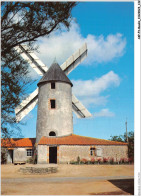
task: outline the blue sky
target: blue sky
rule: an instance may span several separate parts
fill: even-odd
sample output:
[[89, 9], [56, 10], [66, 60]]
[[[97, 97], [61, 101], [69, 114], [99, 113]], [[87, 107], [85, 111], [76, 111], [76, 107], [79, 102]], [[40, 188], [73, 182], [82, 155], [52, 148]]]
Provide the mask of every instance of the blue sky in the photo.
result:
[[[76, 134], [98, 138], [109, 139], [111, 135], [119, 135], [125, 133], [125, 122], [127, 117], [128, 127], [128, 131], [134, 131], [134, 4], [131, 2], [89, 2], [85, 3], [79, 3], [72, 11], [73, 20], [69, 31], [64, 30], [53, 33], [50, 38], [41, 38], [38, 40], [39, 50], [40, 53], [36, 53], [39, 58], [48, 66], [52, 63], [55, 57], [60, 65], [74, 52], [81, 47], [84, 42], [87, 42], [88, 50], [88, 56], [86, 60], [68, 75], [68, 76], [72, 81], [74, 85], [73, 90], [74, 93], [93, 115], [93, 117], [89, 119], [78, 119], [74, 114], [74, 133]], [[23, 137], [36, 137], [36, 131], [37, 105], [21, 122], [26, 124], [21, 126]], [[37, 82], [35, 83], [27, 89], [27, 94], [35, 90]], [[30, 76], [39, 80], [40, 79], [35, 72], [31, 70]]]

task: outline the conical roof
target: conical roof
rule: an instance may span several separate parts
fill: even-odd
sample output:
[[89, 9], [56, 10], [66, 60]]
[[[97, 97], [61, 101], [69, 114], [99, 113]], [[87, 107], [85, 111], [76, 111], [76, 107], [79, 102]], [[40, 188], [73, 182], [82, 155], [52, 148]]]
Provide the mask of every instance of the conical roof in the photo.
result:
[[41, 83], [54, 82], [63, 82], [68, 83], [72, 86], [73, 86], [71, 82], [67, 76], [65, 74], [60, 67], [58, 63], [53, 63], [48, 70], [41, 79], [37, 85], [39, 86]]

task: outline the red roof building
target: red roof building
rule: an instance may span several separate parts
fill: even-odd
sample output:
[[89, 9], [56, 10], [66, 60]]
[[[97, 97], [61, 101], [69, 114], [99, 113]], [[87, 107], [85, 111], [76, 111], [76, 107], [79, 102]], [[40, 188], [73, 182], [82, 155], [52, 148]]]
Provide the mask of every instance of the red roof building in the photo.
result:
[[72, 134], [72, 135], [61, 137], [45, 137], [45, 136], [41, 138], [38, 144], [41, 145], [127, 145], [127, 143], [120, 142], [107, 140], [94, 138], [90, 137], [88, 137]]
[[91, 160], [92, 158], [96, 158], [95, 159], [108, 157], [114, 158], [114, 160], [118, 160], [122, 158], [127, 158], [128, 156], [127, 152], [128, 152], [128, 143], [107, 140], [88, 137], [72, 134], [68, 136], [57, 137], [53, 136], [47, 137], [43, 136], [38, 143], [38, 144], [34, 143], [36, 142], [36, 138], [20, 138], [2, 139], [1, 142], [1, 147], [9, 149], [8, 150], [8, 161], [11, 162], [16, 162], [17, 164], [16, 160], [20, 161], [21, 159], [20, 153], [23, 154], [24, 160], [23, 162], [26, 162], [29, 158], [33, 156], [33, 151], [35, 144], [36, 144], [36, 148], [38, 152], [37, 161], [39, 163], [67, 163], [73, 160], [77, 160], [78, 157], [88, 159], [86, 160]]

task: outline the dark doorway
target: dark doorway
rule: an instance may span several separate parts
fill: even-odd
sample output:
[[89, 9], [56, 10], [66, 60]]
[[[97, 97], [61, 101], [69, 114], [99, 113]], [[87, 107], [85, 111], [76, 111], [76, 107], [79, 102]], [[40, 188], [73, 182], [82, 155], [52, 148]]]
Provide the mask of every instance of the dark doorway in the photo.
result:
[[57, 147], [49, 147], [49, 163], [55, 163], [56, 165], [57, 161]]
[[8, 150], [9, 160], [7, 160], [11, 163], [13, 163], [13, 150]]

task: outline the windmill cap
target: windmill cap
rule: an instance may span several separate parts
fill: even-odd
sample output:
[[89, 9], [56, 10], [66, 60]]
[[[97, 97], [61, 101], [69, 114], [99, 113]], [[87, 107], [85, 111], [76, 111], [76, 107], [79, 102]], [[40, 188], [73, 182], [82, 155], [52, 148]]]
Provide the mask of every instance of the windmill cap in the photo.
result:
[[54, 62], [50, 67], [48, 70], [41, 79], [37, 85], [39, 86], [41, 84], [51, 82], [62, 82], [70, 84], [72, 87], [73, 85], [62, 69], [60, 68], [59, 64]]

